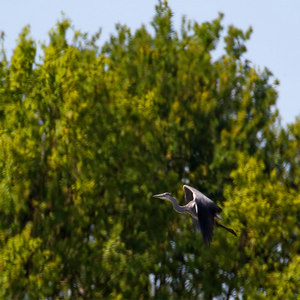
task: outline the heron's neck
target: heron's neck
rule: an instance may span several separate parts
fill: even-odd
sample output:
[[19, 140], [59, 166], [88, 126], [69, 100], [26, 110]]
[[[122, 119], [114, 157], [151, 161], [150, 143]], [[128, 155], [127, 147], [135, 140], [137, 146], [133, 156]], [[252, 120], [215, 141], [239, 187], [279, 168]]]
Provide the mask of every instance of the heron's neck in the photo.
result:
[[187, 213], [187, 212], [184, 206], [181, 206], [178, 204], [176, 199], [172, 197], [172, 198], [169, 199], [172, 201], [172, 202], [174, 210], [179, 213]]

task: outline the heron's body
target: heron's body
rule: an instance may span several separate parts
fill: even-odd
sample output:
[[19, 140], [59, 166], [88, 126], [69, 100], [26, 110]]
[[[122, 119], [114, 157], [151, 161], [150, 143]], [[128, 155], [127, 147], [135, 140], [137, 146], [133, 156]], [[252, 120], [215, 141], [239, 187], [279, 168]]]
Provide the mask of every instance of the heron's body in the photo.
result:
[[214, 225], [221, 227], [235, 235], [237, 234], [231, 229], [226, 227], [222, 224], [218, 223], [216, 219], [223, 219], [218, 215], [221, 213], [222, 209], [210, 199], [196, 189], [191, 187], [185, 184], [183, 187], [187, 204], [183, 206], [179, 205], [174, 197], [172, 197], [169, 193], [165, 193], [152, 196], [154, 197], [170, 201], [173, 205], [174, 210], [179, 213], [188, 214], [191, 216], [195, 227], [197, 231], [201, 230], [204, 242], [208, 247], [212, 240]]

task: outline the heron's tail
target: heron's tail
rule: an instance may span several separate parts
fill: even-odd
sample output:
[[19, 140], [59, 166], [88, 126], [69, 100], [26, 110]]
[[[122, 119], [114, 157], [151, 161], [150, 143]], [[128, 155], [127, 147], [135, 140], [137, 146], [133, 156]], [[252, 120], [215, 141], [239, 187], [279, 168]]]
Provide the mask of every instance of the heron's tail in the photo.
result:
[[216, 221], [215, 222], [216, 226], [223, 228], [231, 233], [236, 236], [237, 236], [237, 235], [234, 230], [223, 225]]

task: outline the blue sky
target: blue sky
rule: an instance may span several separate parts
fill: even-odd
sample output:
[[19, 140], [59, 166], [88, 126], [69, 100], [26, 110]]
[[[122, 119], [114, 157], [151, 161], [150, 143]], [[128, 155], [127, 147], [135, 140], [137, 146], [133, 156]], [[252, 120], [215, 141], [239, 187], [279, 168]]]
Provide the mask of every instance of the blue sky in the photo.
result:
[[[175, 29], [179, 29], [182, 15], [186, 15], [188, 19], [195, 20], [200, 23], [204, 21], [210, 21], [216, 18], [219, 12], [223, 12], [225, 16], [223, 23], [224, 27], [230, 24], [246, 30], [251, 25], [254, 31], [250, 40], [247, 44], [248, 51], [246, 56], [257, 67], [263, 68], [268, 67], [280, 82], [278, 103], [277, 103], [283, 124], [294, 122], [296, 116], [300, 114], [300, 100], [298, 88], [300, 84], [300, 61], [299, 57], [300, 49], [300, 0], [243, 0], [169, 0], [168, 2], [174, 13], [174, 23]], [[0, 30], [5, 31], [5, 48], [10, 52], [15, 47], [18, 34], [25, 25], [30, 24], [32, 37], [38, 41], [47, 41], [47, 33], [61, 17], [62, 10], [67, 17], [71, 19], [76, 29], [93, 34], [101, 27], [102, 31], [101, 41], [107, 40], [114, 29], [116, 23], [125, 24], [133, 30], [139, 27], [142, 23], [149, 25], [154, 14], [154, 7], [158, 0], [111, 0], [107, 1], [97, 0], [87, 0], [83, 1], [75, 0], [10, 0], [1, 2], [0, 19]]]

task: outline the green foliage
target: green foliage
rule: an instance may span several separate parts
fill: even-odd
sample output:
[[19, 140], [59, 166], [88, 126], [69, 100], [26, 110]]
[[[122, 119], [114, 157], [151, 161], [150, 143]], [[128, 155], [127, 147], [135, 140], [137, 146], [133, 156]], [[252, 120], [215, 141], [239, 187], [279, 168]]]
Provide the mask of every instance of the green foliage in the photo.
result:
[[[180, 35], [173, 29], [171, 9], [160, 0], [152, 24], [155, 33], [150, 34], [144, 26], [133, 33], [125, 26], [117, 25], [115, 35], [100, 49], [96, 44], [99, 33], [92, 37], [75, 30], [71, 43], [66, 37], [72, 23], [64, 17], [49, 34], [49, 43], [42, 45], [43, 57], [36, 59], [36, 44], [30, 37], [29, 27], [23, 29], [11, 60], [7, 60], [2, 50], [0, 68], [0, 217], [0, 297], [4, 299], [64, 298], [69, 299], [183, 299], [240, 296], [251, 299], [280, 297], [290, 299], [297, 297], [299, 288], [299, 166], [299, 120], [285, 129], [280, 127], [275, 106], [277, 96], [270, 71], [256, 69], [243, 57], [246, 53], [246, 41], [250, 38], [251, 30], [244, 32], [232, 26], [226, 32], [224, 54], [214, 61], [212, 55], [222, 34], [222, 14], [214, 21], [201, 24], [183, 19]], [[223, 205], [225, 222], [237, 230], [238, 239], [216, 229], [214, 242], [209, 250], [204, 247], [201, 236], [192, 231], [192, 225], [187, 217], [175, 214], [169, 205], [150, 198], [153, 193], [169, 191], [179, 198], [183, 197], [182, 184], [187, 181]]]
[[240, 231], [239, 245], [232, 250], [231, 255], [236, 258], [236, 264], [232, 270], [239, 279], [232, 287], [238, 291], [242, 288], [245, 295], [250, 299], [258, 296], [262, 297], [295, 299], [298, 292], [299, 282], [299, 272], [294, 270], [299, 269], [299, 255], [296, 250], [300, 249], [298, 220], [299, 216], [300, 196], [297, 191], [284, 186], [277, 178], [275, 169], [271, 174], [266, 174], [264, 164], [256, 159], [241, 157], [238, 169], [232, 172], [233, 182], [234, 187], [228, 186], [225, 190], [225, 195], [228, 200], [225, 213], [236, 221], [231, 224]]

